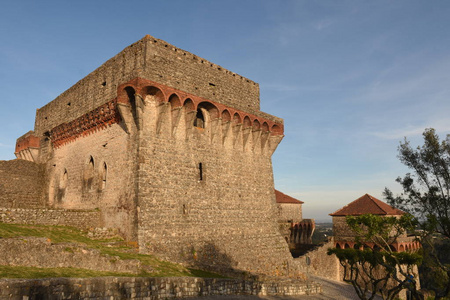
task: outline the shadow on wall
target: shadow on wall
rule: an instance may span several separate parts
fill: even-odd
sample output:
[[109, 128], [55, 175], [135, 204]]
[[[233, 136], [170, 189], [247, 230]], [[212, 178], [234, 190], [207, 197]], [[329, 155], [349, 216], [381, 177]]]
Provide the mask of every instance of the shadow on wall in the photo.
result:
[[[32, 286], [24, 286], [20, 288], [19, 295], [23, 297], [23, 298], [28, 297], [27, 299], [39, 300], [43, 300], [50, 299], [57, 295], [52, 295], [53, 290], [52, 286], [44, 283], [43, 280], [35, 280]], [[62, 279], [58, 279], [58, 283], [61, 289], [59, 292], [62, 294], [71, 295], [75, 299], [80, 299], [80, 293], [75, 291], [72, 286], [72, 285], [68, 279], [60, 278]]]
[[[249, 280], [256, 280], [260, 277], [255, 274], [249, 274], [249, 272], [236, 268], [237, 262], [228, 255], [223, 251], [218, 248], [214, 243], [208, 242], [202, 246], [197, 248], [191, 246], [189, 253], [190, 258], [188, 260], [193, 268], [197, 268], [202, 270], [214, 272], [219, 273], [226, 276], [237, 277]], [[187, 253], [184, 253], [185, 258]]]
[[92, 296], [97, 296], [109, 290], [112, 291], [115, 296], [121, 299], [132, 299], [134, 298], [132, 294], [131, 289], [126, 287], [131, 284], [124, 283], [119, 281], [108, 285], [102, 278], [89, 278], [87, 284], [91, 286], [90, 288], [83, 288], [82, 284], [83, 282], [78, 283], [72, 279], [66, 278], [54, 278], [50, 280], [40, 279], [33, 281], [32, 286], [25, 286], [20, 288], [18, 295], [24, 298], [32, 300], [63, 299], [82, 299], [89, 298]]

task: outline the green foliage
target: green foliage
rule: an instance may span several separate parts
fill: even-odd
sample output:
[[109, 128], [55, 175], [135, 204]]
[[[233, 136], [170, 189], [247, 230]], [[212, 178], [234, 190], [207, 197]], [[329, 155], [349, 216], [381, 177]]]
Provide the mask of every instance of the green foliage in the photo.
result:
[[372, 249], [366, 249], [362, 250], [349, 248], [350, 249], [345, 249], [329, 248], [327, 254], [330, 255], [335, 254], [340, 261], [344, 261], [349, 264], [367, 263], [374, 267], [385, 264], [394, 267], [398, 265], [419, 265], [422, 261], [422, 257], [419, 253], [399, 252], [373, 251]]
[[403, 177], [398, 177], [396, 181], [401, 184], [403, 191], [400, 195], [395, 196], [387, 187], [383, 193], [389, 204], [408, 212], [415, 216], [420, 222], [420, 228], [422, 229], [421, 242], [424, 247], [424, 261], [421, 267], [422, 281], [422, 286], [435, 292], [437, 300], [450, 295], [450, 268], [447, 262], [448, 258], [448, 251], [439, 247], [440, 241], [450, 238], [450, 134], [444, 140], [440, 140], [434, 129], [426, 129], [423, 134], [424, 143], [416, 148], [412, 147], [406, 138], [398, 147], [400, 161], [412, 171]]
[[403, 188], [403, 193], [395, 197], [390, 190], [386, 188], [384, 194], [389, 203], [416, 216], [423, 221], [424, 228], [429, 231], [438, 232], [450, 238], [450, 134], [447, 139], [440, 142], [439, 138], [434, 129], [426, 129], [423, 134], [424, 140], [424, 144], [415, 149], [411, 147], [410, 142], [405, 138], [404, 142], [399, 145], [399, 158], [402, 163], [412, 170], [413, 173], [408, 173], [402, 178], [397, 178], [397, 182], [401, 184]]
[[407, 214], [403, 215], [399, 218], [395, 217], [386, 217], [378, 215], [366, 214], [359, 216], [347, 216], [346, 221], [351, 230], [357, 234], [356, 238], [358, 242], [362, 243], [367, 242], [373, 242], [378, 247], [386, 251], [390, 251], [390, 244], [400, 236], [404, 234], [408, 231], [413, 231], [417, 225], [416, 219], [411, 215]]
[[[396, 252], [391, 248], [391, 244], [396, 242], [398, 237], [404, 235], [406, 231], [413, 230], [416, 224], [415, 219], [409, 214], [399, 217], [386, 217], [368, 214], [359, 216], [347, 216], [346, 221], [348, 226], [355, 233], [357, 241], [361, 249], [328, 249], [328, 255], [336, 255], [344, 269], [344, 276], [343, 280], [353, 285], [357, 294], [360, 299], [373, 299], [377, 291], [381, 291], [381, 296], [385, 299], [395, 299], [402, 289], [409, 289], [418, 300], [419, 295], [416, 290], [415, 275], [413, 271], [415, 266], [421, 263], [422, 259], [421, 255], [417, 253], [401, 252]], [[372, 247], [366, 247], [369, 243]]]

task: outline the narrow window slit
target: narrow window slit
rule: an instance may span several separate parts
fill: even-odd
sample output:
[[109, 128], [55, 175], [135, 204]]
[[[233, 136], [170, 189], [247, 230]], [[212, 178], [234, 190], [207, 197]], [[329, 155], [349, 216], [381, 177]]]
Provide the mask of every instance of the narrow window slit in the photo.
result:
[[106, 188], [107, 176], [107, 165], [105, 161], [103, 165], [102, 180], [102, 190]]
[[199, 163], [198, 167], [199, 171], [199, 180], [202, 181], [203, 179], [203, 170], [202, 163]]

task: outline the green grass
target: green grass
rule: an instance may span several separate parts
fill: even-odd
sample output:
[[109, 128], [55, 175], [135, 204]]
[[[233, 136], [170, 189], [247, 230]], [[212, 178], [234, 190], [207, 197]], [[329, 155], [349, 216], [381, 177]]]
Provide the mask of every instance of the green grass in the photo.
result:
[[136, 276], [132, 274], [126, 273], [110, 272], [89, 270], [85, 269], [73, 268], [42, 268], [22, 266], [4, 266], [0, 265], [0, 278], [43, 278], [66, 277], [80, 277], [84, 278], [89, 277], [117, 276], [125, 277]]
[[[150, 267], [153, 271], [149, 272], [143, 270], [138, 274], [107, 272], [73, 268], [40, 268], [21, 266], [0, 266], [0, 278], [34, 278], [57, 277], [87, 277], [110, 276], [135, 276], [158, 277], [183, 277], [187, 276], [202, 277], [210, 277], [221, 278], [221, 275], [209, 272], [187, 268], [179, 264], [163, 261], [151, 255], [146, 255], [137, 253], [137, 246], [133, 243], [128, 243], [120, 238], [116, 238], [103, 240], [91, 239], [82, 231], [73, 227], [61, 226], [29, 225], [10, 224], [0, 223], [0, 238], [27, 237], [41, 237], [48, 238], [53, 243], [75, 243], [90, 248], [99, 250], [101, 254], [112, 256], [112, 260], [116, 257], [123, 260], [128, 259], [136, 259], [141, 261], [142, 265]], [[64, 251], [73, 251], [72, 247], [66, 247]]]

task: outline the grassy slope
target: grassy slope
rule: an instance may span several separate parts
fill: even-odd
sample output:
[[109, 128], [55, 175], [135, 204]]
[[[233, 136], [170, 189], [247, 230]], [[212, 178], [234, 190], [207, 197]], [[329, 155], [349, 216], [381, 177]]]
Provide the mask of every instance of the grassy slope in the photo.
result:
[[0, 278], [36, 278], [59, 277], [87, 277], [110, 276], [144, 276], [155, 277], [178, 276], [213, 277], [223, 277], [217, 274], [188, 268], [181, 265], [165, 261], [162, 261], [151, 255], [146, 255], [137, 253], [136, 245], [132, 243], [128, 243], [119, 238], [104, 240], [90, 239], [80, 230], [75, 228], [62, 226], [26, 225], [10, 224], [0, 223], [0, 238], [25, 237], [45, 237], [51, 240], [52, 243], [74, 243], [83, 244], [90, 248], [98, 249], [102, 254], [114, 256], [120, 259], [136, 259], [141, 261], [143, 265], [149, 266], [154, 271], [150, 273], [143, 271], [139, 274], [135, 274], [108, 272], [73, 268], [41, 268], [22, 266], [0, 266]]

